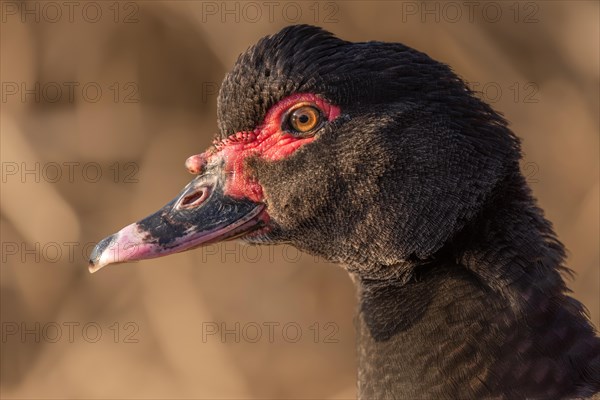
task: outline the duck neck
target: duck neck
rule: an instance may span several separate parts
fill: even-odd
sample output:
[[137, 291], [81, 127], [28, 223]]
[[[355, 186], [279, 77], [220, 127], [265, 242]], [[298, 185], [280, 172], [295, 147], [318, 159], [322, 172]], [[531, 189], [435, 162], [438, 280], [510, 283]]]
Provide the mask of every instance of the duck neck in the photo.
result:
[[541, 213], [533, 204], [528, 192], [522, 192], [503, 203], [500, 209], [484, 211], [479, 221], [460, 235], [431, 262], [414, 266], [409, 279], [366, 279], [356, 276], [360, 302], [358, 322], [359, 397], [365, 399], [378, 398], [482, 398], [492, 396], [515, 398], [541, 398], [586, 397], [600, 389], [600, 342], [585, 316], [581, 304], [566, 295], [566, 288], [560, 273], [564, 252]]

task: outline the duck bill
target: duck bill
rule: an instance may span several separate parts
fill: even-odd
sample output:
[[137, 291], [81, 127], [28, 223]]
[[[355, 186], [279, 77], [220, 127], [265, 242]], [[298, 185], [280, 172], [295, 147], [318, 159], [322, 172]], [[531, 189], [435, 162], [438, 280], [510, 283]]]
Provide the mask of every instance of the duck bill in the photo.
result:
[[153, 214], [124, 228], [99, 242], [92, 251], [89, 262], [89, 272], [95, 272], [107, 265], [160, 257], [194, 248], [206, 244], [240, 237], [263, 226], [263, 215], [264, 205], [245, 199], [237, 199], [224, 194], [224, 180], [219, 170], [214, 173], [205, 173], [192, 180], [175, 199]]

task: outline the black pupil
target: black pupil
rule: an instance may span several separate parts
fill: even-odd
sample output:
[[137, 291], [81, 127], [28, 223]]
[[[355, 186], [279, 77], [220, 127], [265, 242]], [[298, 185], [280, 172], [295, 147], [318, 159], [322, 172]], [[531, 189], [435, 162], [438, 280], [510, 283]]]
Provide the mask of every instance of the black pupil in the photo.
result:
[[308, 122], [309, 120], [309, 116], [305, 114], [303, 114], [299, 116], [299, 122], [303, 124]]

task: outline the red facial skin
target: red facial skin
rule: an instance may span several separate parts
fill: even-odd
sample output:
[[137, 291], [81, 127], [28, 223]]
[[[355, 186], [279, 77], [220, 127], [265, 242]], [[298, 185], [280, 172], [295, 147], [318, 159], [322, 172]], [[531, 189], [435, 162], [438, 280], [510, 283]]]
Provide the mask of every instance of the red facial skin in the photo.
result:
[[219, 142], [215, 143], [214, 147], [203, 153], [189, 157], [186, 161], [186, 167], [192, 174], [198, 174], [208, 162], [215, 157], [225, 159], [225, 171], [228, 176], [223, 194], [236, 198], [245, 198], [260, 203], [264, 197], [262, 188], [258, 182], [244, 173], [244, 162], [248, 157], [256, 156], [269, 161], [276, 161], [284, 159], [294, 153], [300, 147], [315, 140], [315, 136], [297, 137], [281, 129], [288, 111], [299, 104], [313, 105], [319, 109], [327, 121], [332, 121], [340, 115], [340, 108], [330, 104], [323, 99], [313, 94], [296, 94], [285, 98], [273, 106], [267, 113], [262, 123], [252, 131], [238, 132]]

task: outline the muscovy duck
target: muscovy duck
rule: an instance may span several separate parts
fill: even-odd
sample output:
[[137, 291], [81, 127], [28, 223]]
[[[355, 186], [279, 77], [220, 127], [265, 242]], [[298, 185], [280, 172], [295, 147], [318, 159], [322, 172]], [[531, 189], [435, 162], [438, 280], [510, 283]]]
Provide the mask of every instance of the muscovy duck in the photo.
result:
[[403, 44], [376, 42], [354, 43], [342, 40], [318, 27], [296, 24], [263, 39], [241, 55], [223, 83], [218, 97], [218, 121], [220, 136], [206, 152], [190, 157], [185, 164], [196, 176], [175, 199], [154, 214], [99, 242], [90, 257], [91, 272], [109, 264], [162, 256], [210, 243], [236, 238], [254, 244], [290, 243], [305, 251], [345, 266], [359, 290], [358, 395], [364, 399], [401, 398], [411, 399], [554, 398], [589, 397], [600, 390], [600, 342], [580, 303], [570, 297], [563, 278], [565, 250], [537, 205], [519, 169], [520, 143], [497, 112], [481, 101], [449, 67]]

